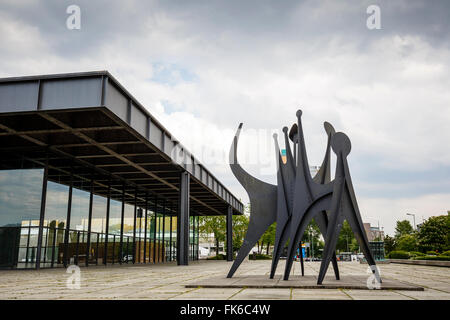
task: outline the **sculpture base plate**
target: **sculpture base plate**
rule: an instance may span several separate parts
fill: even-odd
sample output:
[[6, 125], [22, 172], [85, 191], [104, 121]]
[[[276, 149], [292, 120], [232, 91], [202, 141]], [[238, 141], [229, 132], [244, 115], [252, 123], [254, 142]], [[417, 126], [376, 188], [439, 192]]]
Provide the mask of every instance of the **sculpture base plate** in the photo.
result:
[[[333, 277], [327, 275], [321, 285], [317, 285], [317, 277], [310, 275], [301, 276], [297, 275], [291, 276], [288, 281], [283, 280], [281, 275], [277, 275], [271, 280], [268, 275], [246, 275], [244, 276], [236, 276], [232, 278], [220, 277], [216, 277], [193, 281], [185, 286], [187, 288], [195, 288], [199, 287], [206, 288], [283, 288], [310, 289], [348, 289], [373, 290], [367, 286], [368, 275], [344, 275], [341, 280], [337, 280]], [[390, 279], [382, 278], [382, 282], [378, 290], [397, 290], [424, 291], [424, 288], [419, 286], [408, 283]]]

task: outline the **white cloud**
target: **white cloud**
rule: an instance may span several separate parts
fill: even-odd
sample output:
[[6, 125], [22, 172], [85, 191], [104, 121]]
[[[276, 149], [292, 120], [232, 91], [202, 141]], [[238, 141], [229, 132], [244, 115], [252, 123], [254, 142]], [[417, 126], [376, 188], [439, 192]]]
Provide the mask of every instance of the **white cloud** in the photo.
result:
[[[12, 10], [10, 2], [0, 13], [0, 33], [2, 37], [0, 68], [1, 76], [10, 76], [107, 69], [185, 145], [198, 157], [198, 149], [207, 154], [217, 154], [226, 160], [230, 143], [238, 124], [244, 122], [240, 152], [252, 150], [251, 129], [279, 129], [296, 121], [295, 112], [300, 106], [304, 110], [303, 122], [308, 154], [311, 165], [321, 164], [326, 141], [322, 121], [330, 121], [337, 130], [346, 132], [352, 141], [352, 152], [349, 157], [350, 167], [365, 175], [361, 179], [353, 173], [354, 184], [374, 193], [370, 200], [363, 200], [365, 211], [373, 213], [389, 204], [395, 204], [389, 211], [404, 212], [408, 202], [418, 210], [432, 214], [437, 210], [433, 204], [420, 202], [437, 195], [443, 206], [450, 201], [448, 194], [440, 194], [439, 182], [449, 180], [445, 175], [433, 181], [424, 174], [418, 184], [434, 184], [418, 197], [397, 195], [406, 181], [393, 179], [391, 172], [402, 172], [410, 176], [427, 171], [435, 178], [440, 170], [450, 168], [450, 148], [446, 147], [450, 138], [450, 52], [448, 46], [438, 44], [412, 24], [405, 34], [393, 28], [398, 21], [389, 18], [390, 10], [412, 13], [424, 7], [416, 3], [381, 6], [385, 24], [382, 31], [373, 34], [365, 28], [365, 9], [363, 5], [356, 5], [306, 1], [302, 3], [286, 3], [285, 7], [268, 3], [257, 7], [242, 7], [238, 11], [226, 5], [204, 6], [195, 3], [188, 6], [155, 2], [143, 4], [134, 2], [124, 7], [112, 3], [97, 15], [93, 14], [102, 4], [81, 3], [83, 20], [81, 33], [57, 27], [59, 22], [64, 26], [64, 13], [49, 20], [28, 20], [21, 17], [30, 13], [22, 8]], [[238, 196], [247, 201], [245, 191], [237, 183], [226, 164], [211, 163], [208, 168]], [[180, 76], [180, 70], [172, 70], [176, 81], [169, 84], [155, 81], [155, 64], [176, 66], [196, 76], [186, 81]], [[249, 165], [248, 170], [264, 180], [273, 182], [275, 173]], [[267, 139], [270, 146], [263, 156], [274, 160], [272, 138], [268, 133]], [[39, 12], [47, 10], [46, 4], [42, 3], [32, 9]], [[434, 21], [442, 26], [445, 21]]]
[[381, 227], [384, 227], [385, 234], [393, 235], [395, 231], [396, 220], [409, 220], [413, 225], [413, 218], [405, 213], [410, 213], [415, 214], [415, 220], [416, 224], [422, 223], [423, 219], [427, 219], [432, 216], [445, 215], [449, 209], [448, 202], [450, 198], [450, 193], [436, 193], [438, 194], [427, 195], [411, 198], [399, 198], [395, 199], [377, 198], [366, 198], [362, 197], [358, 200], [362, 218], [364, 222], [370, 222], [373, 226], [377, 226], [379, 221]]

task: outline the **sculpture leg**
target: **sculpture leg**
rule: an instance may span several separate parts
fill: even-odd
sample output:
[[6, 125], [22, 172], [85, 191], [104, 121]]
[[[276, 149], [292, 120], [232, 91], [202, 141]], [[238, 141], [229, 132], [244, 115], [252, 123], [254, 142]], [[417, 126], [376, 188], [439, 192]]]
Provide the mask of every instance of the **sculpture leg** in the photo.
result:
[[327, 237], [325, 241], [325, 247], [323, 253], [323, 259], [321, 263], [318, 279], [317, 284], [322, 284], [324, 278], [330, 262], [334, 253], [334, 249], [336, 246], [339, 234], [342, 227], [343, 218], [340, 223], [332, 230], [331, 230], [327, 233]]
[[273, 279], [275, 274], [278, 263], [282, 252], [286, 244], [288, 236], [288, 234], [286, 231], [287, 227], [288, 229], [288, 224], [286, 224], [281, 232], [281, 240], [279, 240], [275, 243], [273, 255], [270, 275], [270, 279]]
[[332, 255], [332, 260], [331, 260], [335, 275], [336, 280], [340, 280], [339, 270], [338, 267], [336, 255], [335, 250]]
[[300, 257], [301, 269], [301, 273], [303, 277], [304, 275], [304, 262], [302, 248], [300, 248]]
[[227, 278], [231, 278], [234, 274], [240, 265], [247, 256], [252, 248], [253, 248], [255, 243], [248, 241], [244, 241], [243, 245], [242, 245], [232, 266], [227, 276]]
[[[316, 215], [314, 219], [316, 222], [318, 226], [320, 231], [324, 237], [325, 238], [327, 232], [328, 222], [328, 217], [326, 211], [321, 211]], [[333, 253], [332, 260], [331, 260], [335, 275], [336, 280], [340, 280], [339, 272], [336, 255], [334, 251]]]
[[[361, 250], [362, 250], [367, 261], [370, 266], [376, 266], [376, 263], [369, 246], [368, 240], [362, 225], [359, 221], [358, 217], [353, 204], [353, 201], [351, 201], [351, 196], [347, 189], [344, 195], [344, 201], [343, 205], [347, 213], [346, 217], [349, 224], [360, 246]], [[379, 273], [372, 269], [372, 271], [375, 275], [380, 284], [382, 281], [379, 275]]]

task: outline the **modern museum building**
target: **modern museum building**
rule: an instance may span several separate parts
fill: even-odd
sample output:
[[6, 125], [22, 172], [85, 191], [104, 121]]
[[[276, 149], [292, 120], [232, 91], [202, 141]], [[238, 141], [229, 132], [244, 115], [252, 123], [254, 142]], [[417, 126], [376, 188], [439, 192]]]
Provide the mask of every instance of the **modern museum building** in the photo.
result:
[[227, 217], [227, 258], [232, 260], [232, 215], [243, 214], [243, 204], [234, 196], [113, 77], [107, 71], [21, 77], [0, 79], [0, 269], [34, 269], [60, 267], [76, 264], [81, 266], [132, 263], [160, 263], [174, 260], [180, 265], [187, 265], [189, 260], [198, 260], [199, 216], [223, 215]]

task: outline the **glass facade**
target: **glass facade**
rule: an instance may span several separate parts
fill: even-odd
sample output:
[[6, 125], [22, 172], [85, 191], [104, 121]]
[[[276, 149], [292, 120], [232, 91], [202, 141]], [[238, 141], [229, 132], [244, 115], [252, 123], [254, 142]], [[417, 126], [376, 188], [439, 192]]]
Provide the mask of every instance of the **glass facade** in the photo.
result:
[[36, 264], [36, 260], [38, 244], [38, 236], [40, 217], [43, 177], [43, 169], [29, 169], [27, 170], [20, 169], [16, 170], [4, 170], [0, 171], [0, 268], [34, 268]]
[[[132, 200], [129, 190], [125, 203], [121, 202], [122, 197], [109, 198], [97, 195], [92, 181], [85, 180], [72, 184], [67, 182], [54, 175], [50, 175], [46, 185], [44, 181], [45, 173], [44, 169], [20, 169], [16, 170], [0, 170], [0, 268], [37, 268], [38, 252], [40, 247], [40, 268], [62, 267], [70, 264], [89, 265], [127, 263], [158, 263], [176, 260], [177, 234], [177, 225], [176, 208], [153, 195], [138, 195], [141, 200], [138, 204], [136, 194]], [[198, 259], [198, 217], [190, 217], [189, 256], [191, 260]]]
[[192, 260], [197, 260], [198, 258], [198, 249], [199, 239], [198, 234], [199, 234], [198, 230], [199, 220], [199, 216], [191, 216], [190, 219], [190, 223], [189, 250], [189, 259]]

